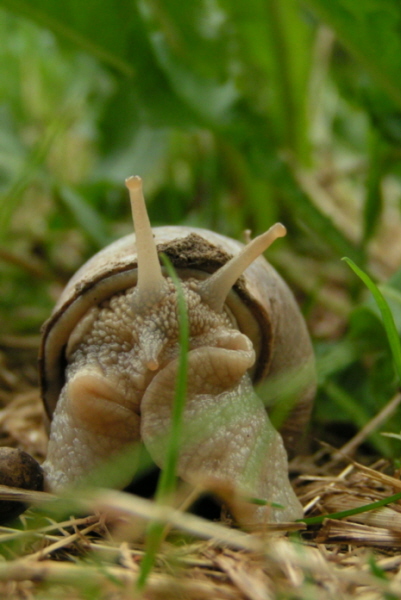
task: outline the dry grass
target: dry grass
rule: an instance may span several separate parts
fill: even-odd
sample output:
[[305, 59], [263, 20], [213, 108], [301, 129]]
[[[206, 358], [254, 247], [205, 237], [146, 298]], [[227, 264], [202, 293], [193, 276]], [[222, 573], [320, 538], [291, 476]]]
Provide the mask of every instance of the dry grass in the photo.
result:
[[[248, 533], [171, 508], [156, 506], [153, 502], [120, 492], [103, 490], [82, 494], [78, 501], [70, 498], [57, 505], [50, 495], [15, 492], [8, 489], [0, 489], [0, 498], [15, 497], [39, 504], [41, 509], [30, 509], [11, 527], [0, 527], [0, 546], [3, 559], [0, 563], [0, 597], [4, 599], [121, 600], [143, 598], [147, 600], [170, 599], [207, 600], [267, 600], [277, 598], [362, 599], [401, 598], [401, 506], [396, 504], [337, 520], [328, 517], [321, 525], [292, 524], [287, 527], [268, 527], [263, 531]], [[387, 474], [387, 464], [383, 461], [369, 467], [342, 459], [341, 454], [324, 447], [312, 456], [298, 458], [292, 464], [295, 486], [308, 515], [324, 515], [371, 503], [401, 491], [401, 482], [397, 474]], [[4, 407], [0, 412], [1, 445], [17, 445], [41, 459], [45, 453], [46, 436], [41, 423], [41, 407], [37, 391], [30, 380], [30, 369], [22, 369], [17, 361], [10, 367], [3, 361], [0, 368], [1, 400]], [[153, 519], [166, 522], [166, 538], [160, 549], [157, 562], [144, 591], [138, 593], [136, 583], [143, 553], [146, 524]]]

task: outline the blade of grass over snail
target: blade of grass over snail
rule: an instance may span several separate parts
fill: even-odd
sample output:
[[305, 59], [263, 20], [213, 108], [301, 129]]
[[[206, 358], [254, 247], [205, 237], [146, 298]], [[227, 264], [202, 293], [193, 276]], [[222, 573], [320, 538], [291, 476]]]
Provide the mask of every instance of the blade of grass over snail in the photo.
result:
[[179, 346], [180, 350], [174, 401], [172, 409], [172, 422], [167, 451], [166, 464], [162, 472], [156, 495], [157, 500], [162, 502], [174, 490], [176, 475], [176, 470], [181, 436], [182, 420], [185, 403], [187, 383], [188, 352], [189, 346], [189, 327], [187, 309], [185, 299], [180, 280], [167, 256], [162, 255], [163, 262], [169, 276], [173, 281], [177, 291], [177, 298], [179, 333]]
[[[171, 427], [167, 448], [166, 462], [160, 476], [156, 492], [156, 502], [162, 504], [171, 496], [175, 488], [177, 467], [186, 395], [189, 340], [189, 327], [186, 303], [180, 281], [168, 257], [162, 254], [161, 258], [169, 276], [174, 282], [177, 292], [177, 299], [179, 334], [179, 342], [180, 352], [172, 414]], [[155, 562], [157, 552], [164, 536], [165, 524], [154, 520], [148, 527], [145, 552], [141, 565], [137, 583], [137, 589], [143, 589]]]
[[227, 297], [232, 287], [248, 266], [259, 256], [277, 239], [286, 235], [286, 228], [280, 223], [275, 223], [269, 230], [257, 237], [245, 246], [241, 252], [230, 260], [213, 275], [204, 282], [199, 288], [199, 293], [204, 301], [213, 309], [217, 312], [221, 312]]
[[399, 385], [401, 385], [401, 344], [395, 324], [393, 315], [387, 302], [380, 290], [367, 274], [363, 271], [348, 257], [344, 257], [343, 259], [363, 282], [372, 294], [374, 298], [382, 317], [383, 323], [391, 350], [395, 368], [397, 374]]

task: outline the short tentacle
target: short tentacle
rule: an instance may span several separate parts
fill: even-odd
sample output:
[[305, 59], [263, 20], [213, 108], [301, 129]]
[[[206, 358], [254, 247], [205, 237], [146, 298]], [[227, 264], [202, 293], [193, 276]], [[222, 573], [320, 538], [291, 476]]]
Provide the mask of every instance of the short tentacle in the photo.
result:
[[280, 223], [276, 223], [266, 232], [257, 237], [244, 247], [242, 251], [228, 262], [200, 285], [198, 291], [202, 298], [211, 308], [217, 312], [221, 312], [227, 297], [232, 287], [248, 266], [259, 256], [278, 238], [286, 235], [286, 228]]

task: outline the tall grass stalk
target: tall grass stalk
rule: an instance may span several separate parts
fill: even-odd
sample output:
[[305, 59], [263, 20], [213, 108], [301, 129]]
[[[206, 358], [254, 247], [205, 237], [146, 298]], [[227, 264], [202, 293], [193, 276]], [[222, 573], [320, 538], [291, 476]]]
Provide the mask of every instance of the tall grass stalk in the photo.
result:
[[395, 324], [393, 315], [387, 302], [380, 290], [367, 274], [363, 271], [348, 257], [344, 257], [343, 259], [363, 282], [372, 294], [374, 298], [382, 317], [383, 325], [385, 329], [388, 340], [393, 357], [394, 365], [398, 380], [398, 384], [401, 385], [401, 344], [398, 332]]
[[[180, 445], [184, 410], [186, 397], [187, 383], [189, 332], [187, 309], [184, 295], [180, 281], [171, 263], [166, 256], [162, 255], [163, 262], [169, 276], [173, 281], [177, 291], [177, 301], [179, 332], [179, 346], [180, 350], [174, 399], [172, 408], [171, 425], [167, 446], [166, 461], [159, 480], [156, 493], [156, 502], [162, 504], [169, 501], [175, 489], [177, 465]], [[155, 520], [148, 526], [145, 552], [137, 582], [137, 589], [143, 589], [155, 562], [156, 556], [164, 534], [165, 524]]]

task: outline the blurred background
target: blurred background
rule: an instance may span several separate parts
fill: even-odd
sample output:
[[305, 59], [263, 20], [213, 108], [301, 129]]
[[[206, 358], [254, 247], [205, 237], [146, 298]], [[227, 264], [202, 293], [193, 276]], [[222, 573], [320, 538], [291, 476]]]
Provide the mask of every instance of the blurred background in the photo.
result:
[[[0, 0], [0, 400], [6, 408], [16, 393], [36, 386], [36, 356], [40, 328], [69, 276], [95, 251], [133, 229], [124, 178], [134, 173], [143, 177], [152, 224], [188, 224], [205, 227], [241, 240], [246, 228], [256, 235], [279, 219], [288, 227], [288, 236], [269, 251], [269, 258], [296, 293], [313, 337], [318, 361], [319, 389], [312, 430], [314, 437], [341, 445], [384, 408], [396, 392], [398, 384], [381, 318], [366, 289], [341, 258], [348, 255], [380, 284], [401, 329], [401, 8], [398, 0], [303, 0], [98, 0], [94, 1]], [[364, 451], [395, 458], [400, 454], [400, 439], [386, 437], [377, 432], [369, 437]], [[400, 410], [381, 426], [384, 432], [401, 433]]]

